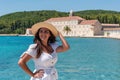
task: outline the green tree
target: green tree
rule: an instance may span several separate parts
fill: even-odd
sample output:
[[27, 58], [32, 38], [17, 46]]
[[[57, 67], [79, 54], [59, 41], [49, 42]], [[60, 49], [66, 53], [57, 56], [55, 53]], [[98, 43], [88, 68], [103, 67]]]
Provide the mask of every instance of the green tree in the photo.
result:
[[65, 25], [64, 30], [66, 32], [67, 36], [68, 34], [71, 30], [67, 25], [66, 27]]
[[[0, 16], [0, 34], [6, 34], [13, 33], [11, 34], [15, 33], [24, 34], [26, 30], [26, 28], [29, 28], [34, 24], [38, 22], [41, 22], [51, 18], [61, 17], [65, 17], [66, 15], [68, 18], [69, 12], [61, 12], [53, 10], [42, 10], [40, 11], [29, 11], [19, 12], [11, 13], [6, 15]], [[75, 14], [73, 15], [78, 16], [87, 20], [91, 20], [92, 18], [92, 20], [97, 19], [101, 22], [100, 23], [120, 24], [120, 12], [105, 10], [85, 10], [81, 11], [77, 11], [73, 13]], [[66, 34], [68, 34], [69, 31], [68, 30]]]

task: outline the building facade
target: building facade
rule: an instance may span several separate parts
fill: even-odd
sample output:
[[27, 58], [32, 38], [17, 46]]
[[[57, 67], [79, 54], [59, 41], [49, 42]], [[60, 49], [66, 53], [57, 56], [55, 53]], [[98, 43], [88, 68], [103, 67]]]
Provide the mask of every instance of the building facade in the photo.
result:
[[[116, 37], [120, 35], [120, 28], [119, 24], [102, 24], [97, 20], [85, 20], [85, 19], [78, 16], [72, 16], [72, 13], [70, 16], [66, 17], [51, 18], [45, 21], [46, 22], [47, 22], [55, 26], [58, 31], [59, 31], [65, 36], [81, 37], [92, 37], [101, 35], [102, 36], [109, 37], [113, 37], [117, 36]], [[27, 29], [26, 30], [26, 35], [32, 35], [31, 29], [29, 28]]]
[[119, 38], [120, 38], [120, 28], [105, 28], [104, 31], [104, 36], [106, 37]]
[[99, 21], [97, 20], [86, 20], [78, 16], [70, 16], [68, 17], [63, 17], [55, 18], [51, 18], [45, 21], [46, 22], [50, 23], [54, 25], [58, 31], [59, 31], [65, 36], [71, 36], [78, 37], [76, 36], [83, 37], [92, 37], [93, 36], [102, 34], [102, 30], [101, 32], [102, 27]]

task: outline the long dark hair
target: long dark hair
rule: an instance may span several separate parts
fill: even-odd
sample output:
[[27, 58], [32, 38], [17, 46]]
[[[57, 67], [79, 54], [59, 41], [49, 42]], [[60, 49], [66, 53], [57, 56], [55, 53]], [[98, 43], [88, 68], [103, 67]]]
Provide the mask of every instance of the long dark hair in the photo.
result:
[[[36, 33], [34, 37], [34, 38], [33, 42], [37, 44], [35, 48], [36, 50], [37, 48], [37, 53], [36, 58], [39, 58], [42, 52], [42, 47], [43, 45], [41, 40], [39, 36], [39, 32], [41, 28], [36, 32]], [[50, 35], [50, 36], [47, 43], [49, 46], [49, 43], [55, 43], [56, 39], [56, 38], [49, 29]]]

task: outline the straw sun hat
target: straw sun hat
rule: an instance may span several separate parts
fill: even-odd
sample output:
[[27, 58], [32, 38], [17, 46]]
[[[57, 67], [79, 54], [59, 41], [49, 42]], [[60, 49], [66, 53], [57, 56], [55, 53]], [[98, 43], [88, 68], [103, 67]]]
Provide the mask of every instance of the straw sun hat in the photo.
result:
[[56, 28], [51, 24], [46, 22], [41, 22], [34, 24], [31, 29], [32, 29], [33, 36], [34, 35], [35, 35], [37, 31], [41, 28], [46, 28], [50, 30], [56, 38], [57, 35], [58, 37], [58, 32]]

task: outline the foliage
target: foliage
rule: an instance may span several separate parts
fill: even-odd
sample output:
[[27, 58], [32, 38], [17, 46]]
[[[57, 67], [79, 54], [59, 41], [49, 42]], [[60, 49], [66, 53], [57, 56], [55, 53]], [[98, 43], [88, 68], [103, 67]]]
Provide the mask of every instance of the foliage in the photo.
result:
[[64, 31], [66, 32], [67, 36], [68, 34], [71, 30], [69, 26], [65, 26], [64, 29]]
[[[24, 34], [27, 27], [28, 28], [29, 28], [34, 24], [38, 22], [44, 21], [50, 18], [57, 17], [64, 17], [69, 15], [69, 13], [67, 12], [61, 12], [53, 10], [44, 10], [40, 11], [31, 11], [17, 12], [1, 16], [0, 19], [0, 34], [12, 34], [10, 33], [14, 34], [12, 33], [19, 34]], [[97, 19], [102, 23], [115, 23], [120, 24], [120, 12], [113, 11], [99, 10], [86, 10], [84, 11], [78, 11], [74, 12], [74, 13], [75, 16], [79, 16], [86, 19], [86, 20]]]
[[52, 11], [46, 10], [47, 11], [43, 10], [41, 11], [31, 11], [25, 12], [27, 11], [22, 12], [18, 12], [5, 15], [0, 17], [0, 33], [4, 33], [8, 34], [10, 33], [21, 34], [25, 34], [26, 27], [27, 28], [29, 28], [34, 24], [38, 22], [44, 21], [52, 17], [58, 17], [67, 16], [67, 14], [63, 12]]
[[84, 11], [78, 11], [74, 13], [75, 15], [80, 16], [88, 20], [95, 19], [99, 20], [101, 23], [111, 23], [112, 25], [112, 23], [116, 24], [120, 24], [120, 12], [113, 11], [101, 10], [86, 10]]

